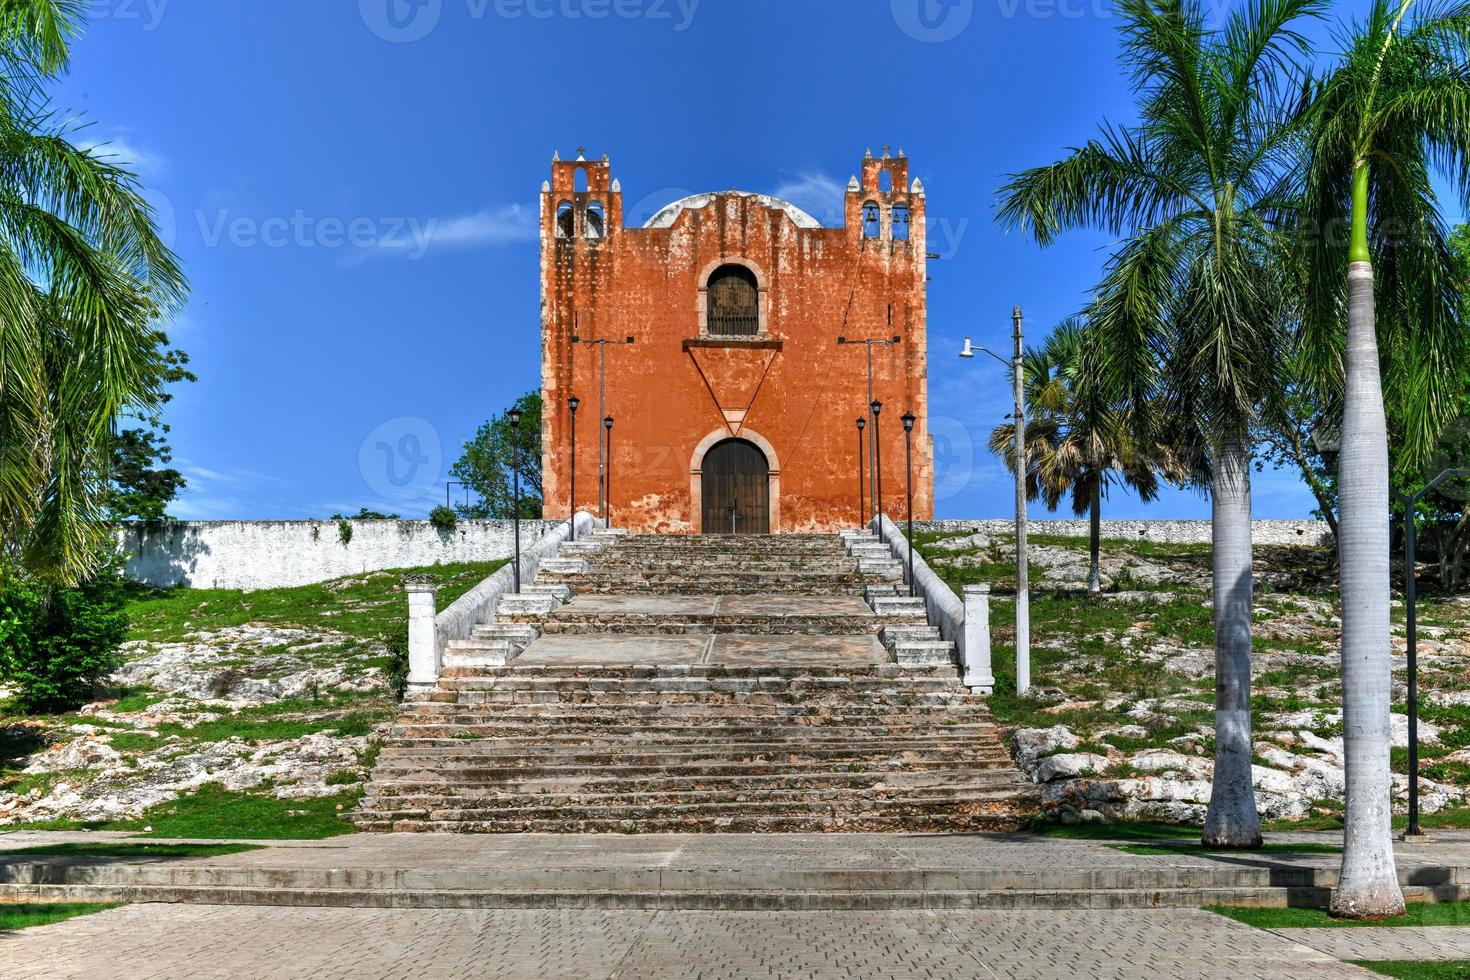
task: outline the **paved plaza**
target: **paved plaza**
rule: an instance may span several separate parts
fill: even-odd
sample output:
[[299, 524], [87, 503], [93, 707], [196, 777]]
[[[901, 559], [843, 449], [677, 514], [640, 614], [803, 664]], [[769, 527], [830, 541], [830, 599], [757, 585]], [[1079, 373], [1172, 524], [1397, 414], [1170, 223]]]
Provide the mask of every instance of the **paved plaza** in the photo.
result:
[[1154, 980], [1205, 978], [1310, 980], [1373, 975], [1303, 944], [1202, 911], [1072, 912], [610, 912], [590, 910], [480, 911], [229, 907], [144, 904], [0, 937], [0, 957], [7, 980], [66, 978], [379, 978], [525, 978], [529, 980], [635, 978], [853, 980], [857, 978], [1148, 978]]
[[[358, 835], [327, 841], [265, 842], [263, 849], [208, 858], [82, 858], [8, 853], [40, 845], [121, 840], [126, 835], [22, 832], [0, 835], [0, 874], [9, 900], [106, 899], [108, 886], [140, 890], [113, 896], [134, 905], [0, 937], [0, 977], [29, 978], [311, 977], [744, 978], [994, 977], [1042, 978], [1320, 978], [1371, 976], [1346, 961], [1365, 959], [1470, 959], [1470, 922], [1463, 927], [1258, 930], [1198, 908], [1128, 908], [1117, 903], [1132, 892], [1152, 903], [1206, 901], [1208, 882], [1244, 875], [1230, 893], [1244, 901], [1274, 894], [1270, 879], [1334, 873], [1337, 854], [1132, 854], [1102, 842], [1017, 835]], [[1461, 893], [1470, 862], [1470, 832], [1436, 831], [1432, 843], [1399, 846], [1399, 869], [1404, 882], [1448, 882]], [[1272, 835], [1273, 841], [1332, 839], [1335, 834]], [[1014, 902], [993, 908], [937, 905], [964, 901]], [[796, 900], [838, 905], [803, 909]]]

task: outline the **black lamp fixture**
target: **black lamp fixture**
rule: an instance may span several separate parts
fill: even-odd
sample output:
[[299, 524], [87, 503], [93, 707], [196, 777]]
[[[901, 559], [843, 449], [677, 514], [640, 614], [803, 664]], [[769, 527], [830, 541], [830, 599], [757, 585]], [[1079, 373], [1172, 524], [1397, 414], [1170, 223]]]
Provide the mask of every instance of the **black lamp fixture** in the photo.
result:
[[571, 418], [570, 429], [570, 479], [569, 540], [575, 541], [576, 497], [576, 414], [581, 400], [574, 395], [568, 398], [568, 406]]
[[611, 481], [613, 454], [612, 449], [612, 434], [614, 423], [614, 417], [610, 415], [604, 418], [603, 422], [606, 434], [607, 460], [605, 483], [606, 511], [605, 527], [610, 529], [613, 525], [611, 518]]
[[912, 477], [912, 435], [917, 418], [911, 411], [905, 413], [901, 418], [905, 434], [906, 466], [907, 524], [908, 577], [910, 596], [915, 595], [914, 566], [913, 494]]
[[1315, 449], [1329, 471], [1336, 472], [1341, 448], [1341, 432], [1340, 427], [1324, 422], [1310, 429], [1310, 437]]
[[882, 405], [880, 400], [874, 399], [870, 405], [874, 429], [873, 433], [875, 474], [874, 483], [874, 501], [878, 519], [880, 540], [886, 541], [886, 533], [883, 526], [883, 504], [881, 478], [881, 441], [880, 416]]
[[866, 419], [860, 417], [855, 421], [858, 434], [858, 444], [859, 450], [857, 459], [858, 463], [859, 507], [859, 528], [867, 523], [864, 459], [863, 436], [866, 426]]
[[513, 507], [514, 545], [515, 551], [513, 571], [515, 593], [521, 592], [520, 501], [519, 449], [519, 434], [523, 413], [519, 408], [513, 407], [506, 413], [512, 429], [511, 454], [514, 478]]

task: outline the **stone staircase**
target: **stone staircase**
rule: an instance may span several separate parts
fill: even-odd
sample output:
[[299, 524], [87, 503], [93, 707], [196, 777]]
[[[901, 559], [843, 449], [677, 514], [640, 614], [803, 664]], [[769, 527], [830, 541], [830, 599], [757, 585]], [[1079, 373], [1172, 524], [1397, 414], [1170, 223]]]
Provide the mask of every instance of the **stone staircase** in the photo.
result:
[[983, 701], [959, 684], [953, 646], [927, 625], [922, 600], [909, 597], [887, 548], [867, 535], [707, 536], [633, 536], [602, 530], [564, 547], [519, 594], [502, 598], [495, 620], [448, 650], [438, 689], [405, 704], [380, 753], [365, 798], [352, 818], [363, 831], [646, 832], [970, 831], [1014, 829], [1036, 808], [1033, 786], [1012, 765]]

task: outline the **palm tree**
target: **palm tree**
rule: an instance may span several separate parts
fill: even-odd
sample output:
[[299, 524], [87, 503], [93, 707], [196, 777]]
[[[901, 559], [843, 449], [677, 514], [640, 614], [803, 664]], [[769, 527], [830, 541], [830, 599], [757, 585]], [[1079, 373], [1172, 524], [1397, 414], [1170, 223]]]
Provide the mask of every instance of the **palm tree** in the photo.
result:
[[[1040, 348], [1028, 348], [1023, 359], [1027, 403], [1028, 491], [1030, 499], [1041, 499], [1054, 512], [1068, 496], [1075, 515], [1089, 515], [1089, 592], [1100, 592], [1100, 503], [1110, 487], [1122, 485], [1132, 489], [1145, 503], [1157, 498], [1161, 478], [1179, 483], [1188, 475], [1169, 446], [1138, 439], [1127, 412], [1107, 403], [1097, 385], [1090, 385], [1084, 371], [1084, 352], [1091, 335], [1080, 321], [1072, 319], [1059, 324]], [[989, 446], [1015, 471], [1014, 422], [995, 427], [990, 438]]]
[[1120, 0], [1123, 58], [1135, 84], [1137, 125], [1104, 126], [1100, 134], [1059, 162], [1015, 175], [1003, 190], [1000, 218], [1006, 226], [1027, 228], [1043, 246], [1069, 227], [1097, 226], [1124, 237], [1109, 261], [1088, 313], [1098, 337], [1093, 375], [1143, 422], [1157, 415], [1156, 398], [1170, 403], [1164, 419], [1187, 418], [1208, 440], [1207, 476], [1212, 490], [1216, 684], [1215, 778], [1203, 838], [1208, 845], [1249, 848], [1262, 843], [1253, 787], [1250, 686], [1252, 571], [1249, 431], [1258, 406], [1275, 385], [1274, 370], [1283, 341], [1291, 258], [1289, 228], [1298, 182], [1296, 107], [1290, 93], [1296, 61], [1306, 55], [1306, 43], [1294, 24], [1321, 11], [1319, 0], [1260, 0], [1236, 11], [1219, 31], [1206, 31], [1200, 0]]
[[1375, 0], [1366, 20], [1351, 32], [1341, 60], [1321, 83], [1314, 106], [1305, 244], [1309, 282], [1304, 349], [1314, 353], [1321, 375], [1341, 378], [1343, 420], [1339, 463], [1344, 741], [1347, 781], [1343, 869], [1329, 906], [1334, 914], [1350, 917], [1387, 916], [1404, 910], [1392, 851], [1389, 714], [1391, 693], [1389, 480], [1385, 388], [1395, 394], [1394, 416], [1403, 420], [1400, 468], [1413, 467], [1429, 452], [1441, 426], [1454, 411], [1467, 354], [1453, 259], [1431, 185], [1432, 171], [1444, 170], [1464, 197], [1470, 197], [1470, 5], [1424, 6], [1405, 24], [1413, 0]]
[[107, 530], [103, 520], [111, 429], [119, 414], [157, 399], [153, 321], [180, 303], [185, 287], [176, 259], [160, 240], [134, 176], [115, 162], [74, 145], [70, 131], [51, 118], [41, 86], [67, 69], [69, 39], [78, 29], [86, 0], [10, 0], [0, 6], [0, 536], [6, 556], [61, 582], [76, 582], [94, 568]]

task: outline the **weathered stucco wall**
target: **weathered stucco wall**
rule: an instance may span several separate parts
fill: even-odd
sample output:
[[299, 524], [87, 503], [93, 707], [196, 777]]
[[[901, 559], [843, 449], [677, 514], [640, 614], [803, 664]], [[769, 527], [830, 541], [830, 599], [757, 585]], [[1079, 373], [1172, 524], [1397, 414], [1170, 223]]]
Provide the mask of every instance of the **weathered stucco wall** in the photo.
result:
[[[1100, 533], [1105, 540], [1142, 540], [1172, 543], [1209, 543], [1211, 539], [1211, 522], [1206, 520], [1102, 520]], [[1252, 536], [1254, 545], [1330, 545], [1334, 543], [1327, 524], [1320, 521], [1257, 520], [1252, 522]], [[967, 531], [1001, 535], [1014, 533], [1014, 521], [1007, 519], [959, 520], [915, 521], [915, 532]], [[1086, 520], [1043, 520], [1028, 521], [1029, 534], [1086, 537], [1090, 531]]]
[[[837, 227], [813, 227], [773, 200], [731, 191], [696, 197], [645, 227], [624, 227], [623, 194], [606, 160], [556, 161], [541, 198], [542, 347], [544, 490], [548, 517], [566, 517], [569, 505], [571, 427], [567, 398], [577, 395], [577, 508], [596, 512], [601, 353], [585, 341], [634, 339], [634, 345], [606, 348], [606, 414], [615, 417], [611, 485], [613, 522], [637, 531], [698, 534], [703, 528], [703, 459], [718, 442], [735, 437], [755, 444], [769, 465], [770, 525], [773, 531], [830, 531], [858, 525], [858, 418], [868, 415], [868, 356], [862, 345], [837, 346], [837, 339], [901, 338], [901, 343], [872, 350], [873, 395], [881, 401], [882, 481], [892, 501], [904, 480], [904, 412], [918, 416], [913, 442], [915, 514], [933, 516], [932, 463], [926, 379], [926, 201], [921, 183], [911, 180], [906, 156], [862, 160], [860, 177], [834, 206], [844, 217]], [[744, 266], [758, 284], [759, 334], [742, 340], [708, 335], [709, 278], [721, 265]], [[871, 204], [879, 225], [865, 235], [863, 210]], [[578, 170], [586, 173], [587, 190], [575, 190]]]
[[[425, 521], [347, 521], [352, 530], [350, 541], [344, 542], [337, 521], [234, 521], [230, 522], [181, 522], [159, 525], [129, 524], [119, 530], [120, 548], [126, 555], [128, 576], [146, 584], [163, 587], [185, 585], [200, 588], [256, 589], [305, 585], [369, 571], [504, 559], [513, 555], [513, 529], [511, 521], [462, 521], [452, 533], [442, 533]], [[543, 537], [556, 521], [522, 521], [522, 547]]]

